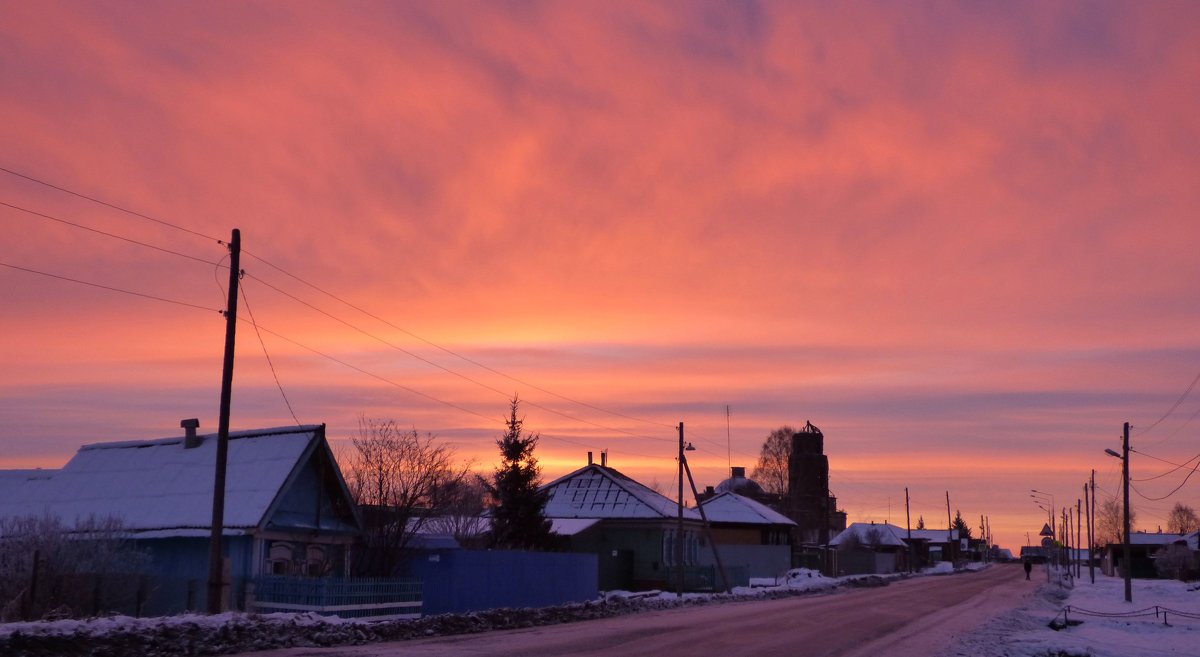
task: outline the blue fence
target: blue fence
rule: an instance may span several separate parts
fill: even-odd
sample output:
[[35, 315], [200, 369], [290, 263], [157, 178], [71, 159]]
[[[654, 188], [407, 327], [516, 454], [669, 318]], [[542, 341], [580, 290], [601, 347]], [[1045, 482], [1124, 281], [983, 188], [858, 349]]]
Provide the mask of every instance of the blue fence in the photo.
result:
[[596, 599], [598, 595], [597, 556], [592, 554], [505, 551], [448, 550], [416, 554], [407, 564], [407, 574], [423, 581], [423, 610], [426, 615], [475, 611], [496, 608], [544, 607]]
[[278, 612], [313, 612], [325, 615], [335, 615], [345, 618], [394, 619], [401, 618], [420, 618], [422, 610], [422, 582], [410, 579], [378, 578], [311, 578], [280, 576], [268, 576], [254, 580], [252, 592], [247, 593], [247, 610], [261, 613]]

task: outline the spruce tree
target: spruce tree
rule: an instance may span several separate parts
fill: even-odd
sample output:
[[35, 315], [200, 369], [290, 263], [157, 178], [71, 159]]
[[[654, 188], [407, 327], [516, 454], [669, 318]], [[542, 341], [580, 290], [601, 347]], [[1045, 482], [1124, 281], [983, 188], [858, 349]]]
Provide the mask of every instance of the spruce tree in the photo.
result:
[[952, 523], [952, 529], [959, 530], [959, 537], [968, 539], [972, 538], [971, 529], [967, 522], [962, 517], [960, 511], [956, 509], [955, 513], [955, 517]]
[[923, 516], [919, 516], [918, 522], [916, 528], [918, 530], [926, 530], [925, 522]]
[[493, 473], [492, 481], [488, 487], [493, 504], [492, 515], [492, 543], [494, 547], [513, 549], [547, 549], [551, 543], [551, 524], [544, 514], [547, 496], [539, 490], [541, 472], [533, 453], [539, 439], [538, 434], [522, 435], [523, 418], [518, 418], [519, 399], [515, 396], [511, 401], [510, 416], [506, 422], [506, 431], [497, 442], [502, 458], [501, 464]]

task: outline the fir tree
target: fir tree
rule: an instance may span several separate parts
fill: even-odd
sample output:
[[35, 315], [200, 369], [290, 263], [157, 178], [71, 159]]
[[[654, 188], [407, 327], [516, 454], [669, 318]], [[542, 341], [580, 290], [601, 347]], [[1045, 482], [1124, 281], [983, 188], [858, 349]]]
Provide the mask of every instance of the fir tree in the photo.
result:
[[916, 528], [918, 530], [925, 530], [926, 528], [924, 520], [923, 515], [918, 517], [918, 522]]
[[512, 549], [546, 549], [551, 543], [550, 521], [543, 515], [547, 497], [539, 490], [541, 472], [533, 453], [539, 439], [538, 434], [522, 435], [523, 418], [518, 418], [519, 399], [515, 396], [511, 401], [510, 416], [506, 422], [507, 430], [497, 442], [502, 458], [501, 464], [494, 472], [488, 490], [493, 503], [492, 516], [492, 544], [496, 547]]
[[952, 529], [955, 529], [959, 531], [959, 538], [972, 538], [970, 526], [967, 523], [962, 517], [960, 511], [956, 509], [955, 517], [952, 523]]

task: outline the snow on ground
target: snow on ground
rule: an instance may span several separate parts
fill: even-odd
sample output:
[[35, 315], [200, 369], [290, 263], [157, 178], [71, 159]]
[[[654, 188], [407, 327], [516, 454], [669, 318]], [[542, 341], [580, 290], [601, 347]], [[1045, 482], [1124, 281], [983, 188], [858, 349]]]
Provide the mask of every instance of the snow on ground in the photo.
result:
[[[1172, 613], [1177, 611], [1200, 616], [1200, 590], [1188, 590], [1196, 587], [1174, 580], [1133, 580], [1133, 603], [1124, 602], [1124, 580], [1097, 574], [1093, 585], [1086, 574], [1071, 587], [1070, 581], [1046, 583], [1021, 607], [990, 621], [938, 656], [1005, 657], [1085, 656], [1096, 657], [1147, 657], [1200, 655], [1200, 618], [1192, 619]], [[1084, 622], [1055, 631], [1049, 626], [1052, 621], [1063, 623], [1062, 609], [1069, 606], [1068, 619]], [[1093, 614], [1141, 614], [1128, 617], [1104, 617]], [[1165, 625], [1161, 609], [1167, 609]]]

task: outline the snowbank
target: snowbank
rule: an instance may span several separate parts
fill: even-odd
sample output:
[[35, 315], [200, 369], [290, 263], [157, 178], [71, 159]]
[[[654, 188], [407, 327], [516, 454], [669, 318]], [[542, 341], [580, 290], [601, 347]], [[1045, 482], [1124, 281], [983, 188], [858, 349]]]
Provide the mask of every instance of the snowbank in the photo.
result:
[[[1193, 656], [1200, 653], [1200, 618], [1191, 618], [1173, 613], [1177, 611], [1200, 617], [1200, 592], [1177, 580], [1133, 580], [1133, 603], [1125, 603], [1123, 579], [1104, 576], [1097, 571], [1095, 585], [1085, 576], [1072, 587], [1046, 583], [1026, 605], [1000, 618], [995, 619], [967, 637], [955, 647], [953, 654], [970, 654], [976, 657], [1031, 657], [1054, 656], [1126, 657]], [[1061, 628], [1064, 619], [1063, 610], [1068, 607], [1066, 619], [1083, 623], [1056, 630], [1050, 628], [1051, 621]]]
[[373, 622], [326, 617], [313, 614], [255, 614], [185, 615], [162, 618], [134, 618], [119, 616], [105, 618], [0, 624], [0, 656], [14, 657], [136, 654], [151, 657], [174, 655], [217, 655], [279, 648], [348, 645], [531, 627], [626, 615], [657, 609], [694, 606], [815, 594], [843, 587], [880, 586], [909, 574], [876, 575], [830, 578], [808, 569], [792, 569], [779, 577], [766, 580], [768, 586], [738, 587], [729, 593], [688, 593], [681, 599], [671, 592], [657, 591], [632, 592], [620, 591], [607, 592], [597, 601], [539, 609], [498, 609], [480, 612], [431, 616], [416, 620]]

